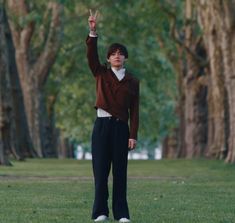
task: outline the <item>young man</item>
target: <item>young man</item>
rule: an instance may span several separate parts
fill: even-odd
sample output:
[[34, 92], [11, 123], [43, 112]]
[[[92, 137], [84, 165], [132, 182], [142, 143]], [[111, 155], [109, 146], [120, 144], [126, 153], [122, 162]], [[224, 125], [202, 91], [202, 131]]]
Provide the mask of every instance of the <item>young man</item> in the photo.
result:
[[[112, 207], [114, 219], [120, 222], [130, 222], [130, 218], [126, 196], [127, 180], [127, 172], [128, 150], [134, 149], [136, 145], [138, 127], [139, 111], [139, 81], [128, 73], [124, 67], [124, 62], [128, 57], [128, 53], [126, 47], [117, 43], [112, 44], [109, 48], [107, 54], [107, 60], [110, 64], [110, 68], [100, 64], [97, 49], [97, 40], [98, 38], [96, 33], [97, 13], [94, 16], [90, 10], [89, 25], [90, 33], [87, 39], [87, 55], [89, 66], [96, 80], [96, 102], [95, 107], [97, 110], [97, 117], [92, 134], [92, 161], [95, 184], [95, 197], [93, 207], [92, 218], [96, 222], [107, 220], [109, 215], [108, 202], [108, 177], [112, 163], [113, 185]], [[130, 129], [127, 123], [130, 117]]]

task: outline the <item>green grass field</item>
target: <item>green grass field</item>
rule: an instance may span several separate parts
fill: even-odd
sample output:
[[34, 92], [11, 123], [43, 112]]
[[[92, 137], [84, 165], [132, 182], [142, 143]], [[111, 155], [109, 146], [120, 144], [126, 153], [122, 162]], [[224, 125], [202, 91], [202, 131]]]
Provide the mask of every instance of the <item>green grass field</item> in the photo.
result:
[[[235, 222], [235, 166], [226, 164], [221, 161], [205, 160], [164, 160], [160, 161], [129, 161], [128, 178], [128, 198], [132, 223], [231, 223]], [[24, 162], [13, 162], [13, 167], [0, 167], [0, 223], [87, 223], [91, 222], [90, 215], [93, 199], [93, 181], [90, 161], [63, 160], [43, 159], [31, 159]], [[110, 196], [112, 184], [110, 177]], [[114, 222], [110, 213], [110, 222]]]

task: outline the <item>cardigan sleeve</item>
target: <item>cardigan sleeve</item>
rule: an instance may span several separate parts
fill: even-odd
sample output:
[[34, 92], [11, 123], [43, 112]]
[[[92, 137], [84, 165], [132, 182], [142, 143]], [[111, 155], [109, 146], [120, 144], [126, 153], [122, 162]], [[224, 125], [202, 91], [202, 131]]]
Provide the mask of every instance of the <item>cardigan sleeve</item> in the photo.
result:
[[105, 66], [100, 64], [98, 53], [97, 47], [97, 43], [98, 37], [92, 37], [88, 36], [86, 40], [87, 48], [87, 57], [89, 66], [94, 76], [96, 76], [101, 73], [102, 73], [103, 69], [105, 69]]
[[130, 106], [130, 139], [137, 139], [137, 135], [139, 124], [139, 82], [137, 79], [135, 82], [135, 94], [132, 99]]

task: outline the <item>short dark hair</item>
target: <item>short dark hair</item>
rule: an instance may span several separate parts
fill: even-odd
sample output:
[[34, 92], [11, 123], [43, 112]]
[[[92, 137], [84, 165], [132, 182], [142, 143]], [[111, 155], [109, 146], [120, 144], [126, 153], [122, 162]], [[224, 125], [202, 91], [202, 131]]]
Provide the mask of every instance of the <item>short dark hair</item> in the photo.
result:
[[109, 59], [110, 55], [114, 53], [119, 50], [125, 57], [127, 60], [128, 56], [128, 53], [127, 48], [123, 45], [119, 43], [114, 43], [110, 45], [107, 52], [107, 59]]

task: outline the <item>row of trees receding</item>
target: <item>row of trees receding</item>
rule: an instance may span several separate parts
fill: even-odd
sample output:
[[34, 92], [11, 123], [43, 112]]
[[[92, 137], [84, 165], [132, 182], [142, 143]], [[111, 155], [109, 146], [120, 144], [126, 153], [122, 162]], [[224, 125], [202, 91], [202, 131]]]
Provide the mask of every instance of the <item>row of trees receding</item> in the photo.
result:
[[[224, 159], [228, 162], [235, 163], [235, 53], [235, 0], [225, 1], [216, 0], [212, 1], [196, 0], [188, 0], [182, 1], [184, 8], [183, 22], [179, 22], [178, 16], [174, 11], [175, 3], [164, 3], [148, 0], [148, 2], [165, 12], [165, 20], [172, 25], [167, 37], [175, 44], [177, 52], [173, 53], [167, 46], [166, 40], [157, 32], [151, 31], [160, 47], [162, 52], [174, 67], [176, 75], [178, 94], [176, 112], [179, 119], [178, 125], [174, 130], [173, 134], [169, 134], [163, 141], [164, 157], [169, 158], [185, 158], [204, 157], [220, 159]], [[51, 70], [52, 65], [57, 62], [57, 54], [62, 42], [62, 14], [63, 6], [55, 1], [45, 3], [46, 9], [40, 20], [34, 12], [36, 3], [30, 3], [25, 0], [0, 0], [0, 164], [10, 165], [8, 157], [12, 156], [19, 160], [29, 157], [40, 157], [59, 156], [60, 147], [67, 147], [63, 137], [55, 127], [54, 111], [57, 95], [52, 96], [47, 99], [49, 106], [45, 104], [44, 88]], [[72, 69], [75, 61], [72, 61], [68, 68]], [[136, 11], [136, 18], [143, 16]], [[62, 155], [66, 156], [68, 152], [63, 150]]]
[[177, 30], [175, 25], [176, 21], [176, 15], [168, 10], [166, 10], [172, 20], [172, 37], [178, 45], [179, 59], [177, 62], [178, 79], [179, 95], [178, 111], [180, 122], [178, 133], [177, 143], [172, 144], [169, 138], [165, 141], [167, 152], [165, 152], [165, 157], [183, 157], [190, 158], [203, 156], [211, 158], [215, 158], [224, 159], [228, 162], [235, 163], [235, 78], [235, 58], [234, 54], [235, 46], [235, 0], [223, 1], [185, 0], [185, 24], [182, 30]]

